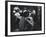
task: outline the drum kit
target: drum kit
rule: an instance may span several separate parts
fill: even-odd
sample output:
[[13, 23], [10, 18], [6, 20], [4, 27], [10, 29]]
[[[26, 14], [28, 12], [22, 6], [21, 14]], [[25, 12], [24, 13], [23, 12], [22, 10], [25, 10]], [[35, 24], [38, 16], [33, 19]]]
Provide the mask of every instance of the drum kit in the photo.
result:
[[18, 7], [14, 7], [13, 13], [16, 13], [14, 15], [19, 19], [20, 19], [19, 25], [19, 29], [22, 29], [23, 31], [24, 23], [25, 19], [31, 26], [34, 26], [33, 16], [32, 18], [31, 15], [32, 14], [36, 15], [35, 14], [35, 10], [30, 11], [28, 8], [28, 10], [24, 9], [25, 10], [20, 10], [20, 8]]

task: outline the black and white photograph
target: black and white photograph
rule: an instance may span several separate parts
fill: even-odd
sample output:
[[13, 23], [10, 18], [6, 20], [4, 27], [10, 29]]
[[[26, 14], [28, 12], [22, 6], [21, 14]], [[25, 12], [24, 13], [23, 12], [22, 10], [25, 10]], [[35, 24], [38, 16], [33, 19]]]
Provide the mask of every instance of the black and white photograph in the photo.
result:
[[6, 2], [8, 3], [7, 6], [7, 25], [8, 35], [19, 35], [23, 34], [21, 35], [26, 34], [37, 34], [44, 33], [44, 4], [34, 3], [28, 3], [24, 2], [26, 3], [22, 2]]
[[10, 18], [11, 22], [11, 24], [10, 22], [11, 26], [11, 32], [22, 31], [37, 31], [41, 30], [41, 6], [29, 6], [17, 5], [9, 5], [11, 6], [11, 10], [10, 8], [11, 12], [11, 15], [10, 13], [11, 20]]

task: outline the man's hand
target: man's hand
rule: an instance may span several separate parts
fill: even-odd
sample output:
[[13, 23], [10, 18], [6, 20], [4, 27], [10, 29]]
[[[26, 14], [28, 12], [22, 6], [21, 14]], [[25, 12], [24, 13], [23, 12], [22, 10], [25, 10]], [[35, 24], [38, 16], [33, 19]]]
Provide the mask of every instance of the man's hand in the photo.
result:
[[28, 17], [24, 19], [33, 26], [34, 24], [33, 18], [32, 17]]

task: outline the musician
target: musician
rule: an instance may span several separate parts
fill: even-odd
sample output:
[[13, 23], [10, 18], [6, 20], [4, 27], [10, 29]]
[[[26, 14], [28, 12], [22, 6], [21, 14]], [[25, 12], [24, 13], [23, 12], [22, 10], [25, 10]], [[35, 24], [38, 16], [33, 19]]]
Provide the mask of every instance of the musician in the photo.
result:
[[31, 10], [30, 13], [28, 10], [24, 10], [21, 18], [19, 23], [19, 27], [21, 31], [25, 30], [24, 31], [32, 30], [33, 25], [34, 27], [34, 22], [32, 17], [31, 16], [32, 12], [31, 14]]

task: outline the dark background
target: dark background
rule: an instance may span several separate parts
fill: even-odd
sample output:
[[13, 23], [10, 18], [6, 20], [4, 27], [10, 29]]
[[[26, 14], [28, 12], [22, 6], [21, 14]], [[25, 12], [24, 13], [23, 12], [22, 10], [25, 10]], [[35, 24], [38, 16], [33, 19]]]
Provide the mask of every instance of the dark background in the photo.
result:
[[[34, 24], [33, 30], [31, 31], [37, 31], [41, 30], [41, 24], [42, 26], [41, 21], [41, 7], [39, 6], [29, 6], [17, 5], [11, 5], [11, 13], [10, 11], [11, 15], [10, 14], [11, 18], [11, 30], [12, 32], [17, 28], [19, 27], [18, 22], [19, 24], [19, 18], [16, 22], [16, 16], [14, 16], [13, 9], [14, 11], [14, 7], [18, 7], [22, 10], [24, 10], [25, 6], [27, 9], [35, 10], [36, 12], [37, 13], [33, 16], [32, 16], [35, 23]], [[40, 9], [40, 10], [39, 11], [39, 9]]]

